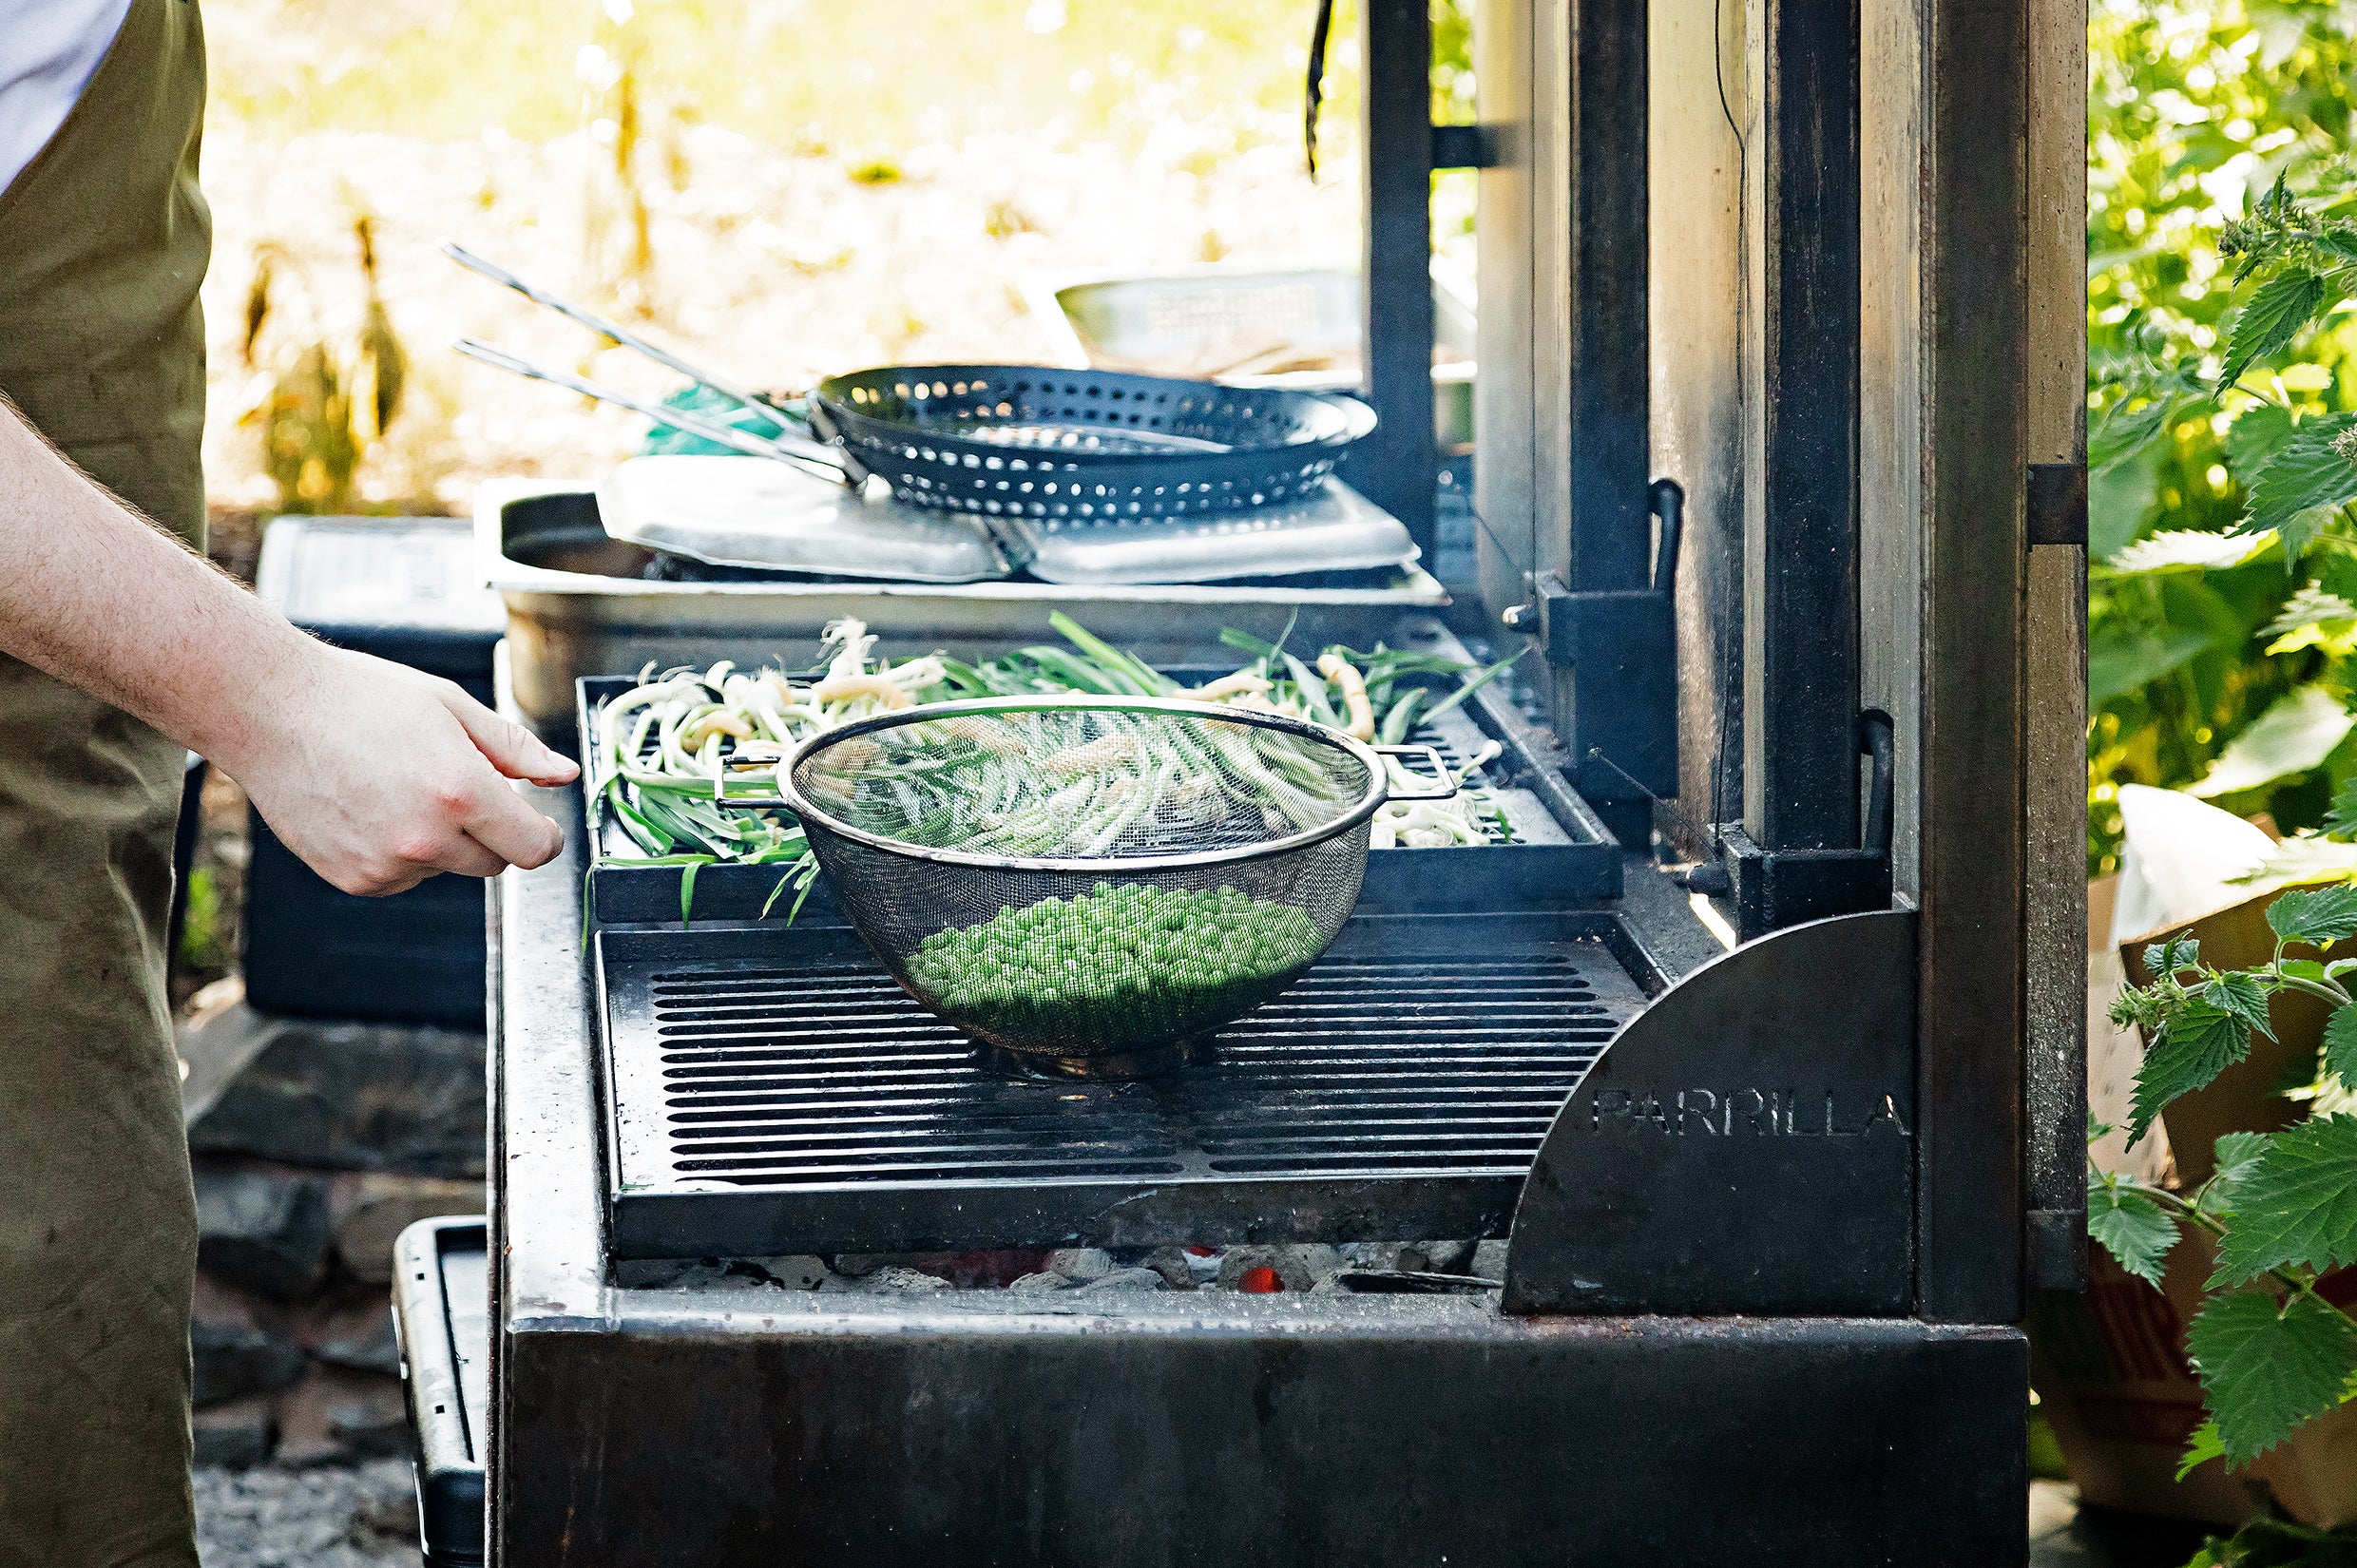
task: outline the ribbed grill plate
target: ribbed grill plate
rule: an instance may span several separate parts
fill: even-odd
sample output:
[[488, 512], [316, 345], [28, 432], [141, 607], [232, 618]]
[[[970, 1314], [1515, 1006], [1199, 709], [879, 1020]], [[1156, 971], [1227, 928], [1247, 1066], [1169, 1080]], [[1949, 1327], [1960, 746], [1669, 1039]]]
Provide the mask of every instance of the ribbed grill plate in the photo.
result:
[[1088, 1242], [1114, 1245], [1283, 1239], [1408, 1239], [1485, 1234], [1502, 1229], [1550, 1119], [1641, 994], [1608, 947], [1609, 916], [1372, 916], [1357, 920], [1294, 989], [1219, 1034], [1213, 1060], [1161, 1078], [1116, 1084], [1010, 1080], [977, 1063], [965, 1038], [910, 1001], [847, 931], [601, 931], [617, 1255], [635, 1257], [944, 1250]]

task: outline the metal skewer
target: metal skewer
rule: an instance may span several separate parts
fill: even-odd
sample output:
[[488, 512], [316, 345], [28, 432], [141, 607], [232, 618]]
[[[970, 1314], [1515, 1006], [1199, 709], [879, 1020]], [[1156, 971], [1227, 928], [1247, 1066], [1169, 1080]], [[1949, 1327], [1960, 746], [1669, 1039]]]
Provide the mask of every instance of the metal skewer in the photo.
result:
[[[440, 248], [456, 262], [683, 376], [701, 389], [781, 423], [792, 417], [773, 400], [737, 386], [588, 310], [544, 290], [493, 262], [447, 239]], [[744, 438], [767, 441], [782, 450], [829, 465], [854, 487], [868, 477], [865, 468], [837, 446], [783, 431], [771, 438], [738, 430]], [[673, 410], [650, 415], [684, 430], [693, 428]], [[729, 442], [733, 449], [753, 455], [772, 455], [764, 451], [752, 451], [740, 442]], [[556, 380], [554, 375], [520, 371], [542, 379]], [[488, 360], [510, 371], [520, 364]], [[598, 392], [584, 393], [608, 401], [620, 401]], [[714, 440], [701, 429], [694, 432]]]
[[541, 366], [472, 338], [461, 338], [451, 346], [462, 354], [517, 375], [565, 388], [584, 396], [630, 410], [661, 424], [671, 426], [746, 455], [792, 463], [809, 468], [823, 469], [826, 478], [849, 485], [857, 485], [841, 462], [837, 449], [794, 437], [791, 443], [743, 430], [688, 410], [663, 407], [565, 372]]

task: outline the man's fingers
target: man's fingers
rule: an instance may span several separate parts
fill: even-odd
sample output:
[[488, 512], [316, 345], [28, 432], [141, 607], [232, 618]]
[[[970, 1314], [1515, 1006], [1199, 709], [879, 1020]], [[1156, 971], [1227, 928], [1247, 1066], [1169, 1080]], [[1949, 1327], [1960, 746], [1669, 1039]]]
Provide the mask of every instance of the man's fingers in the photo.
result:
[[506, 863], [525, 869], [534, 869], [553, 859], [563, 847], [564, 834], [558, 824], [537, 812], [507, 786], [487, 778], [472, 794], [472, 801], [456, 823], [475, 844]]
[[444, 694], [444, 702], [483, 755], [505, 775], [549, 787], [565, 785], [579, 775], [578, 765], [550, 749], [528, 730], [489, 710], [454, 688]]
[[481, 878], [495, 876], [507, 868], [508, 862], [469, 836], [461, 835], [437, 860], [438, 869], [445, 872]]

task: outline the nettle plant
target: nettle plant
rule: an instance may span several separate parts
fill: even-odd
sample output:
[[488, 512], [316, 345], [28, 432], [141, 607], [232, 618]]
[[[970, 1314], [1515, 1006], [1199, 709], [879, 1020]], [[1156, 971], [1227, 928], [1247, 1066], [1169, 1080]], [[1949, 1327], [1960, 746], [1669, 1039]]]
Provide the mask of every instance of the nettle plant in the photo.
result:
[[[2357, 957], [2328, 957], [2332, 946], [2357, 936], [2357, 884], [2282, 892], [2266, 912], [2277, 940], [2271, 961], [2256, 968], [2220, 969], [2204, 965], [2190, 935], [2152, 945], [2144, 954], [2152, 983], [2123, 991], [2112, 1009], [2115, 1023], [2137, 1025], [2148, 1042], [2133, 1096], [2130, 1146], [2144, 1138], [2168, 1103], [2205, 1087], [2250, 1053], [2254, 1034], [2272, 1039], [2270, 1002], [2286, 991], [2314, 996], [2330, 1005], [2314, 1082], [2298, 1094], [2311, 1102], [2309, 1118], [2275, 1133], [2235, 1132], [2218, 1138], [2214, 1174], [2189, 1191], [2173, 1190], [2089, 1166], [2089, 1230], [2124, 1270], [2158, 1288], [2167, 1257], [2187, 1226], [2208, 1233], [2216, 1248], [2205, 1301], [2187, 1331], [2187, 1347], [2212, 1418], [2194, 1432], [2178, 1475], [2213, 1457], [2246, 1464], [2315, 1418], [2357, 1397], [2357, 1319], [2318, 1291], [2321, 1275], [2357, 1261], [2357, 1102], [2343, 1086], [2357, 1080]], [[2357, 785], [2335, 803], [2340, 813], [2357, 818]], [[2111, 1130], [2094, 1123], [2090, 1142]]]

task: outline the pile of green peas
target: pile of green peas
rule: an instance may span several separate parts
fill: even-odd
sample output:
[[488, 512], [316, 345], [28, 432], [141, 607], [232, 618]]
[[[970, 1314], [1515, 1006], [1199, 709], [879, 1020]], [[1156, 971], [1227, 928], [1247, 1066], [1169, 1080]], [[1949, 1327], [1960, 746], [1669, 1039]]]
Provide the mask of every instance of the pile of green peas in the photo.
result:
[[1005, 910], [980, 925], [940, 931], [925, 939], [907, 965], [908, 979], [932, 1004], [963, 1024], [1009, 1043], [1048, 1038], [1080, 1048], [1107, 1048], [1176, 1039], [1214, 1026], [1267, 999], [1272, 987], [1317, 957], [1323, 944], [1308, 914], [1293, 906], [1255, 900], [1233, 888], [1192, 889], [1099, 882], [1087, 892]]

